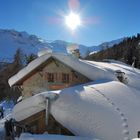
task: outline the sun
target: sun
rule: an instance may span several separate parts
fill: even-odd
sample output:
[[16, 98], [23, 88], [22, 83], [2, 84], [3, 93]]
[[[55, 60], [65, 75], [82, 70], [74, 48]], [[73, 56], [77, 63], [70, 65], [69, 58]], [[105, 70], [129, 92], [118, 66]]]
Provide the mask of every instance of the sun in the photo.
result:
[[68, 27], [72, 30], [75, 30], [77, 27], [81, 25], [81, 20], [79, 15], [75, 13], [71, 12], [68, 16], [65, 17], [65, 22]]

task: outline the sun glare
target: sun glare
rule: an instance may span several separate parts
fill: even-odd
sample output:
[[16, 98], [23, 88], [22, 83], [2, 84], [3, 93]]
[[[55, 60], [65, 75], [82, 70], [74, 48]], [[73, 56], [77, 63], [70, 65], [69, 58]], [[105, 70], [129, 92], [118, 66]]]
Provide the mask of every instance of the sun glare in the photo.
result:
[[79, 15], [75, 13], [71, 12], [68, 16], [65, 17], [65, 22], [68, 27], [72, 30], [75, 30], [77, 27], [81, 25], [81, 20]]

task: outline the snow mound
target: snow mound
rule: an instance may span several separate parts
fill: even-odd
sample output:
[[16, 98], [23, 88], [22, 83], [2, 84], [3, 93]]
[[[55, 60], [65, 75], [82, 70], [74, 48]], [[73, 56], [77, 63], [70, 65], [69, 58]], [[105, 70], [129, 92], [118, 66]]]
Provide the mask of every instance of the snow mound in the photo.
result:
[[84, 137], [76, 136], [68, 136], [64, 135], [66, 136], [62, 135], [54, 135], [44, 134], [38, 135], [40, 134], [36, 135], [32, 135], [27, 133], [23, 133], [23, 135], [22, 133], [19, 139], [20, 140], [96, 140], [98, 139]]

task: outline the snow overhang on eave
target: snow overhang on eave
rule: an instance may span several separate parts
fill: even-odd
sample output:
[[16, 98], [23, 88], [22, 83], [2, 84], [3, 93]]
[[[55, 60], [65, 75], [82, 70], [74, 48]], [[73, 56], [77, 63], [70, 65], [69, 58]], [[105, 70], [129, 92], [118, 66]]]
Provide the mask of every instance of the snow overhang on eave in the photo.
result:
[[43, 63], [52, 56], [50, 55], [52, 54], [46, 54], [48, 55], [44, 55], [40, 57], [39, 57], [30, 63], [24, 68], [21, 70], [16, 74], [9, 79], [8, 82], [10, 86], [11, 87], [15, 85], [20, 85], [22, 82], [23, 81], [27, 78], [26, 77], [36, 70], [41, 64], [42, 66], [42, 62]]

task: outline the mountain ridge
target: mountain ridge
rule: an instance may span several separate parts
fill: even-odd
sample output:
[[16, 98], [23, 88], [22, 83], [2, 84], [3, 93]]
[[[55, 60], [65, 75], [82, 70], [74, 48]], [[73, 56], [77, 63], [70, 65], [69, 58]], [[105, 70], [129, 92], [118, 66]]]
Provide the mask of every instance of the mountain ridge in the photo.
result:
[[[31, 35], [24, 31], [22, 31], [20, 32], [13, 29], [12, 30], [8, 29], [0, 29], [0, 60], [5, 60], [9, 58], [11, 61], [17, 49], [19, 48], [27, 55], [32, 53], [37, 54], [38, 52], [39, 51], [45, 48], [47, 49], [51, 49], [54, 53], [55, 52], [69, 53], [69, 50], [74, 49], [79, 49], [80, 53], [82, 57], [86, 57], [90, 52], [96, 52], [101, 50], [102, 49], [102, 45], [101, 44], [97, 46], [91, 46], [91, 47], [84, 45], [76, 43], [69, 42], [61, 40], [55, 40], [51, 42], [47, 42], [47, 41], [35, 35]], [[112, 45], [114, 45], [113, 43], [112, 41]]]

